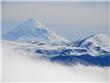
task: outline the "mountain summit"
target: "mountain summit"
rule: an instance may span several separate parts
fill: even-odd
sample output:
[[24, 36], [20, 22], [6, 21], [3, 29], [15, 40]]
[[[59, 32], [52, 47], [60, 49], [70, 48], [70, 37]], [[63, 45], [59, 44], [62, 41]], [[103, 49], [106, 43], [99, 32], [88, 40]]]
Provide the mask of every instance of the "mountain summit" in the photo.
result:
[[94, 52], [93, 53], [100, 55], [107, 52], [110, 52], [109, 43], [110, 45], [110, 39], [107, 35], [103, 34], [95, 34], [97, 35], [93, 35], [89, 37], [77, 42], [76, 46], [81, 47], [85, 47], [90, 50]]
[[19, 42], [26, 43], [32, 43], [36, 42], [38, 43], [53, 44], [59, 44], [57, 45], [62, 44], [69, 43], [69, 41], [62, 37], [58, 35], [54, 32], [53, 32], [50, 30], [44, 25], [39, 21], [37, 19], [37, 21], [34, 19], [30, 19], [20, 24], [15, 28], [11, 31], [5, 34], [4, 39], [6, 40]]

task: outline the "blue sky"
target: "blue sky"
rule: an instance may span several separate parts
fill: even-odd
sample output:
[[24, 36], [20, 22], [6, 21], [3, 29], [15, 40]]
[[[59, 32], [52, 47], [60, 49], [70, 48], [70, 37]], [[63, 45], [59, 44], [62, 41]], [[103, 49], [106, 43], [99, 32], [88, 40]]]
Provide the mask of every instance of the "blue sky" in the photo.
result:
[[108, 34], [108, 24], [109, 26], [108, 22], [109, 8], [108, 2], [2, 2], [2, 32], [5, 33], [9, 31], [15, 27], [19, 24], [26, 20], [31, 19], [29, 18], [34, 18], [37, 20], [39, 20], [44, 23], [47, 27], [55, 32], [60, 35], [63, 36], [68, 39], [72, 41], [74, 41], [78, 39], [82, 39], [89, 36], [94, 34], [101, 33]]

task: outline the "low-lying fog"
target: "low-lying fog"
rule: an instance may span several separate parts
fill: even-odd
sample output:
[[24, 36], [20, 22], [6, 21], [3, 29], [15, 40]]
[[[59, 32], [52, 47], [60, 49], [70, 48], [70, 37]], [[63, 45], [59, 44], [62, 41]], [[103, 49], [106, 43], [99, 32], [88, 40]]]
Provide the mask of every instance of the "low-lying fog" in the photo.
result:
[[22, 81], [29, 82], [35, 81], [48, 82], [65, 82], [80, 81], [78, 82], [85, 81], [98, 81], [98, 82], [102, 81], [106, 82], [109, 81], [109, 77], [108, 70], [107, 68], [92, 67], [91, 66], [89, 67], [78, 65], [79, 66], [70, 67], [66, 66], [56, 63], [52, 63], [46, 60], [41, 60], [37, 58], [32, 58], [19, 53], [18, 53], [12, 49], [11, 45], [9, 45], [5, 43], [3, 43], [3, 71], [2, 76], [3, 82], [18, 82]]

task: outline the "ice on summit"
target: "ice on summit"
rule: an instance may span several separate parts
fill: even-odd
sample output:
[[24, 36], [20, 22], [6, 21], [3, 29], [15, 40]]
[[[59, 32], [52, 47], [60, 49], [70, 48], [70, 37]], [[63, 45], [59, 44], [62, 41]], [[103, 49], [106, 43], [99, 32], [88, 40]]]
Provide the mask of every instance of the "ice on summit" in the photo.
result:
[[110, 39], [107, 35], [103, 34], [95, 34], [97, 35], [93, 35], [80, 41], [76, 44], [76, 46], [81, 47], [85, 47], [90, 50], [93, 51], [91, 52], [95, 54], [93, 55], [102, 55], [107, 52], [110, 52], [110, 46], [109, 48], [110, 43]]
[[58, 35], [54, 32], [48, 29], [47, 27], [37, 20], [37, 21], [33, 19], [30, 19], [20, 24], [15, 28], [11, 31], [6, 34], [5, 34], [3, 38], [6, 40], [20, 42], [24, 43], [22, 42], [27, 43], [37, 43], [41, 42], [39, 43], [49, 44], [53, 44], [57, 45], [58, 43], [58, 45], [63, 44], [71, 42], [70, 41]]

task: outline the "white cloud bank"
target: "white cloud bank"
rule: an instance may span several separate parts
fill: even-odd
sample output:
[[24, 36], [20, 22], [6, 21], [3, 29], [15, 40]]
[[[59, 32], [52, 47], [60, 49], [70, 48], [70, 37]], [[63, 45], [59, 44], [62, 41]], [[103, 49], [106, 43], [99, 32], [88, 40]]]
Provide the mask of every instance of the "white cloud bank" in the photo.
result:
[[21, 82], [19, 81], [32, 82], [36, 81], [45, 82], [63, 82], [80, 81], [78, 82], [85, 81], [96, 81], [100, 82], [101, 81], [105, 82], [109, 81], [108, 70], [109, 69], [103, 68], [93, 67], [89, 67], [79, 66], [69, 67], [54, 63], [52, 63], [48, 61], [36, 59], [31, 58], [20, 54], [16, 52], [12, 49], [14, 47], [5, 43], [3, 43], [3, 67], [2, 78], [3, 82]]

